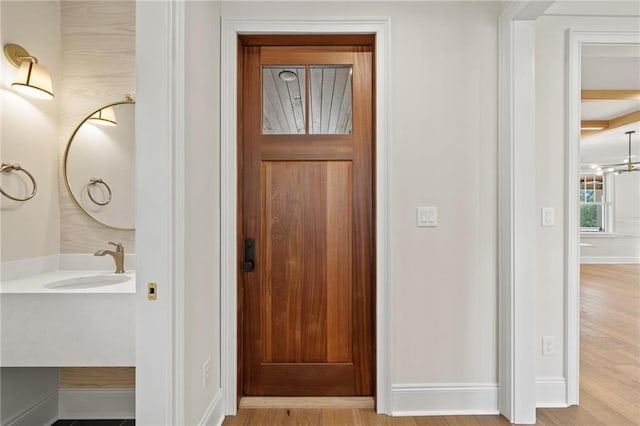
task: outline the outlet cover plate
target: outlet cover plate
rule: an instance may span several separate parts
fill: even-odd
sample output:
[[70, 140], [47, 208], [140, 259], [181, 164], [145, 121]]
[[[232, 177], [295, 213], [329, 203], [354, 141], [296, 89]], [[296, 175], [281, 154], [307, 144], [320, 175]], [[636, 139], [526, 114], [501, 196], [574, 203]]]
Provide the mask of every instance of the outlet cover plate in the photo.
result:
[[541, 213], [541, 225], [544, 227], [551, 227], [555, 225], [554, 208], [552, 207], [543, 207]]
[[438, 227], [438, 216], [437, 207], [416, 207], [416, 227]]
[[554, 338], [553, 336], [543, 336], [542, 339], [542, 355], [545, 356], [550, 356], [555, 355]]

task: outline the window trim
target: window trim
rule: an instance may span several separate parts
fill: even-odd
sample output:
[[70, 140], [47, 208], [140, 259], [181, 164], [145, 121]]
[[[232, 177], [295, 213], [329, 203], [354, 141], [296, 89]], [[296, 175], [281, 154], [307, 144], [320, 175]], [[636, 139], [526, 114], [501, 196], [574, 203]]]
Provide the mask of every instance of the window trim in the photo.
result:
[[579, 220], [579, 231], [581, 236], [604, 236], [611, 235], [615, 236], [615, 207], [614, 190], [615, 174], [609, 173], [605, 173], [601, 175], [591, 172], [581, 172], [579, 181], [580, 187], [578, 191], [582, 191], [582, 178], [588, 176], [602, 176], [602, 196], [600, 202], [588, 202], [580, 201], [580, 196], [578, 196], [579, 206], [588, 205], [594, 205], [599, 206], [602, 210], [602, 228], [600, 229], [593, 227], [582, 227]]

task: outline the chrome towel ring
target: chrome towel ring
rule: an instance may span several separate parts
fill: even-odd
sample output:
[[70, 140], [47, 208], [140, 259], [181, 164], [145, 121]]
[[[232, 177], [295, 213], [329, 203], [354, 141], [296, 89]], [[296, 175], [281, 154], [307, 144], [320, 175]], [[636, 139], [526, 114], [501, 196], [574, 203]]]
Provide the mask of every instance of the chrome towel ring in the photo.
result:
[[34, 178], [28, 171], [23, 168], [18, 164], [2, 163], [0, 167], [0, 172], [7, 173], [14, 171], [20, 171], [27, 175], [31, 181], [33, 186], [33, 190], [29, 195], [24, 198], [18, 198], [6, 193], [1, 187], [0, 189], [0, 193], [8, 198], [12, 200], [17, 201], [23, 202], [29, 200], [34, 197], [37, 191], [37, 186], [36, 182]]
[[[87, 193], [92, 202], [98, 205], [103, 206], [109, 204], [112, 198], [112, 192], [108, 184], [100, 178], [91, 178], [87, 187]], [[91, 191], [91, 187], [100, 184], [104, 186], [108, 192], [108, 199], [104, 202], [100, 202], [93, 198]]]

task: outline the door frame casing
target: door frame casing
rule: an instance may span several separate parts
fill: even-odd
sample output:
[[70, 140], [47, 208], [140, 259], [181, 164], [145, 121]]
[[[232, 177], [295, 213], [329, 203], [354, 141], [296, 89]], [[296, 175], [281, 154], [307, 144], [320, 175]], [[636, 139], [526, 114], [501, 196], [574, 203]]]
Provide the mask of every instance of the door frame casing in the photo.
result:
[[234, 415], [237, 409], [238, 367], [237, 281], [238, 277], [237, 233], [238, 191], [237, 167], [238, 151], [237, 76], [238, 36], [244, 34], [376, 34], [375, 53], [375, 151], [376, 271], [376, 325], [376, 405], [378, 413], [390, 414], [391, 381], [390, 376], [390, 317], [391, 295], [389, 281], [390, 253], [388, 247], [389, 210], [388, 206], [389, 166], [388, 134], [389, 130], [389, 53], [390, 19], [385, 17], [319, 18], [296, 18], [284, 19], [223, 17], [221, 41], [221, 264], [221, 367], [225, 414]]
[[[186, 183], [185, 138], [185, 85], [188, 68], [185, 68], [184, 48], [186, 36], [186, 2], [145, 2], [138, 0], [136, 6], [136, 60], [137, 64], [135, 120], [136, 143], [135, 156], [136, 178], [136, 298], [136, 418], [140, 424], [185, 424], [185, 338], [184, 331], [185, 233], [187, 210], [185, 206]], [[158, 283], [158, 299], [153, 301], [147, 300], [147, 284], [151, 282]]]
[[579, 191], [575, 189], [579, 187], [580, 160], [581, 80], [581, 50], [584, 45], [595, 44], [640, 44], [640, 31], [633, 28], [568, 28], [567, 34], [566, 103], [566, 164], [565, 191], [566, 207], [565, 262], [566, 266], [565, 287], [565, 358], [564, 362], [567, 387], [567, 405], [579, 405], [580, 311], [580, 247]]
[[530, 302], [535, 299], [536, 277], [536, 240], [537, 220], [535, 190], [536, 159], [535, 150], [535, 21], [554, 1], [527, 0], [511, 2], [500, 15], [498, 26], [498, 407], [501, 414], [514, 423], [533, 424], [536, 420], [535, 357], [535, 304]]

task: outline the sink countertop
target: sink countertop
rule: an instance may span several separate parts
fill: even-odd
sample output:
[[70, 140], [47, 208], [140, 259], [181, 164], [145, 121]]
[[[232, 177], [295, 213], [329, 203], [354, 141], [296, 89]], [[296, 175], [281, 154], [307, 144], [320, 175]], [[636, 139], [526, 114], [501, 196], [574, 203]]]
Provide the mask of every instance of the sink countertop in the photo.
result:
[[50, 272], [13, 280], [7, 280], [0, 283], [0, 294], [40, 294], [44, 293], [53, 294], [73, 294], [89, 293], [93, 294], [98, 293], [108, 294], [113, 293], [135, 293], [135, 272], [129, 272], [122, 274], [116, 274], [129, 277], [129, 280], [123, 283], [114, 284], [90, 288], [46, 288], [45, 285], [52, 282], [65, 279], [83, 277], [95, 275], [117, 275], [110, 271], [87, 271], [61, 270], [60, 271]]

